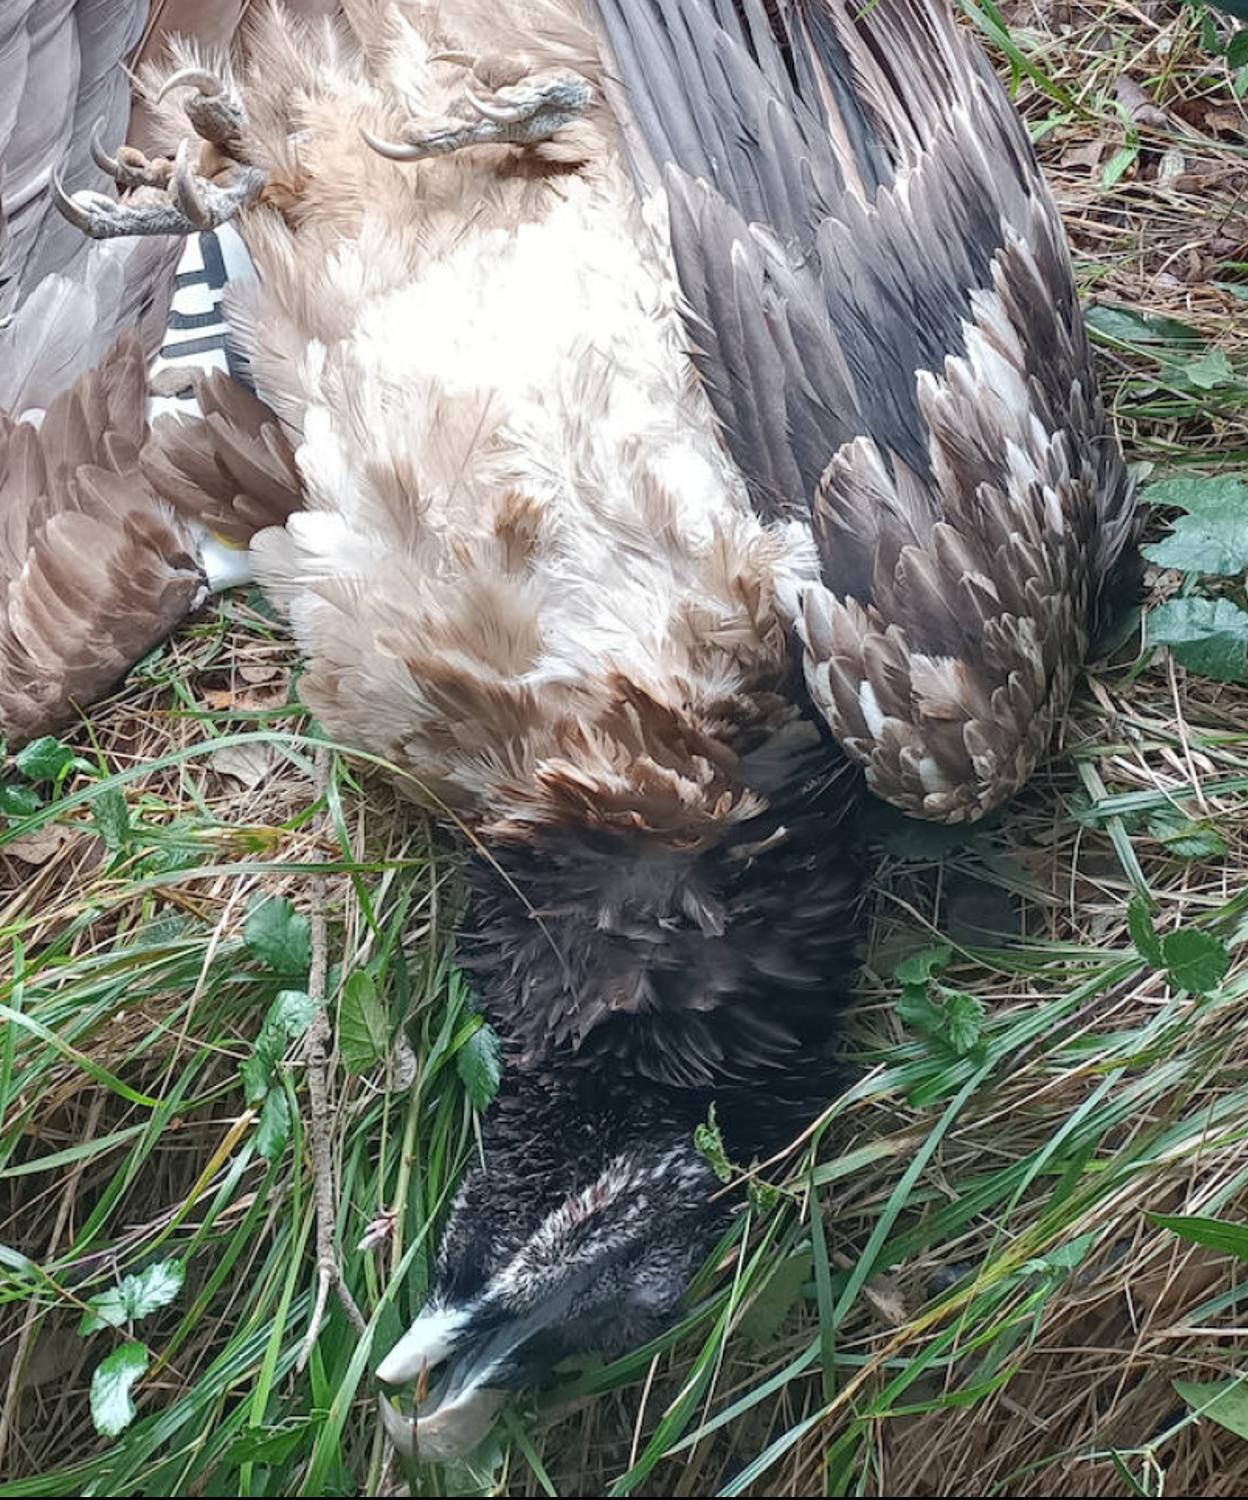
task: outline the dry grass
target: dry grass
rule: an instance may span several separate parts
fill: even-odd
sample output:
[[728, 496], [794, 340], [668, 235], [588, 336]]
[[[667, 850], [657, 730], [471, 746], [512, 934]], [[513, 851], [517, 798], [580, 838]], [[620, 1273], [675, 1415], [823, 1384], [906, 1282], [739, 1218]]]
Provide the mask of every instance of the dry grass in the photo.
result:
[[[415, 1476], [412, 1493], [1244, 1494], [1248, 1489], [1248, 1446], [1181, 1400], [1172, 1383], [1234, 1374], [1248, 1294], [1237, 1259], [1188, 1245], [1147, 1213], [1204, 1214], [1242, 1223], [1248, 1200], [1248, 953], [1241, 941], [1248, 902], [1248, 694], [1130, 654], [1091, 683], [1072, 717], [1066, 753], [993, 828], [935, 858], [892, 832], [874, 899], [873, 947], [849, 1044], [857, 1072], [813, 1160], [795, 1156], [786, 1198], [754, 1209], [735, 1266], [660, 1349], [578, 1375], [516, 1416], [471, 1472]], [[444, 950], [454, 906], [454, 869], [384, 780], [336, 758], [318, 803], [304, 718], [288, 708], [293, 656], [256, 601], [232, 600], [148, 664], [73, 740], [94, 766], [0, 852], [0, 930], [13, 957], [0, 972], [0, 1099], [0, 1493], [392, 1493], [401, 1478], [383, 1467], [365, 1376], [372, 1333], [388, 1341], [421, 1294], [431, 1227], [472, 1135], [454, 1063], [474, 1024]], [[998, 46], [1053, 180], [1092, 302], [1182, 321], [1189, 331], [1101, 321], [1105, 382], [1129, 456], [1139, 464], [1217, 468], [1244, 461], [1248, 360], [1239, 289], [1248, 283], [1248, 154], [1241, 108], [1195, 5], [1018, 3], [1003, 7]], [[294, 1043], [277, 1077], [296, 1107], [293, 1147], [266, 1162], [238, 1078], [278, 984], [242, 941], [249, 903], [259, 891], [308, 910], [317, 873], [338, 973], [369, 967], [387, 1007], [394, 1045], [374, 1066], [333, 1072], [340, 1253], [347, 1281], [372, 1323], [362, 1344], [335, 1310], [303, 1375], [294, 1368], [312, 1308], [314, 1236], [302, 1052]], [[89, 1430], [90, 1374], [126, 1332], [76, 1333], [82, 1303], [121, 1276], [174, 1254], [188, 1267], [182, 1296], [136, 1330], [153, 1355], [133, 1427], [112, 1443]], [[906, 1028], [897, 1014], [896, 959], [942, 934], [960, 943], [945, 979], [986, 1002], [983, 1051], [955, 1061]], [[1125, 923], [1132, 893], [1146, 893], [1159, 931], [1212, 930], [1231, 948], [1231, 971], [1208, 996], [1185, 995], [1138, 957]], [[1225, 854], [1178, 859], [1148, 819], [1171, 808], [1217, 826]], [[132, 837], [111, 850], [98, 835], [101, 791], [125, 795]], [[375, 1254], [353, 1249], [379, 1207], [398, 1208], [397, 1236]], [[1227, 354], [1236, 378], [1204, 387], [1183, 372], [1212, 348]], [[1003, 922], [1021, 935], [998, 949], [972, 947]], [[422, 1064], [413, 1088], [403, 1020]]]

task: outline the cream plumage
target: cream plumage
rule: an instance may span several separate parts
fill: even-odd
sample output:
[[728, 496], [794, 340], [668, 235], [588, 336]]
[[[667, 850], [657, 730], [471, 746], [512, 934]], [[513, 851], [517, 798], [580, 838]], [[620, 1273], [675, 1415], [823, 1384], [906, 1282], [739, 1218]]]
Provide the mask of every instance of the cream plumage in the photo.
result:
[[147, 86], [165, 99], [154, 136], [171, 161], [125, 161], [126, 201], [79, 195], [62, 205], [90, 234], [108, 237], [237, 217], [259, 275], [232, 306], [236, 335], [267, 408], [252, 409], [247, 453], [265, 447], [265, 471], [219, 479], [232, 422], [163, 424], [143, 470], [178, 506], [255, 526], [261, 492], [297, 480], [305, 508], [251, 543], [255, 572], [289, 617], [308, 664], [300, 690], [330, 732], [398, 763], [419, 795], [475, 833], [464, 949], [508, 1052], [504, 1088], [484, 1127], [485, 1166], [470, 1173], [449, 1220], [430, 1302], [379, 1370], [392, 1383], [447, 1366], [414, 1427], [382, 1407], [396, 1441], [438, 1456], [480, 1435], [504, 1391], [566, 1353], [620, 1347], [661, 1327], [724, 1218], [691, 1131], [713, 1101], [737, 1159], [769, 1149], [827, 1097], [833, 1014], [856, 934], [857, 873], [844, 830], [859, 783], [812, 718], [800, 683], [879, 793], [928, 816], [973, 817], [1011, 792], [1043, 749], [1086, 645], [1089, 611], [1134, 533], [1130, 493], [1097, 399], [1059, 228], [1021, 127], [979, 56], [935, 0], [879, 0], [862, 14], [837, 0], [462, 0], [458, 5], [345, 0], [341, 24], [307, 25], [276, 5], [259, 11], [241, 62], [188, 45]]

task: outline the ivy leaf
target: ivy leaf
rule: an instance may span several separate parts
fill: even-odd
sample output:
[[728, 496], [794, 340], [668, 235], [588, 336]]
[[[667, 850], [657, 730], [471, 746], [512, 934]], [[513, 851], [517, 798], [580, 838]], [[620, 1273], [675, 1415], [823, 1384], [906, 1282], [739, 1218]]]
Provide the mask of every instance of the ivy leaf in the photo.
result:
[[934, 976], [944, 971], [952, 957], [952, 947], [948, 944], [940, 944], [910, 956], [897, 965], [893, 975], [902, 986], [921, 985]]
[[306, 975], [310, 965], [310, 930], [308, 921], [284, 898], [271, 898], [254, 907], [248, 916], [244, 929], [244, 942], [249, 952], [273, 971], [285, 975]]
[[974, 1048], [980, 1037], [984, 1015], [984, 1003], [972, 995], [960, 992], [948, 992], [944, 1000], [944, 1024], [943, 1033], [956, 1054], [960, 1057], [967, 1055]]
[[1161, 943], [1163, 961], [1172, 985], [1176, 988], [1198, 994], [1205, 994], [1216, 988], [1229, 969], [1230, 957], [1224, 945], [1210, 933], [1194, 930], [1182, 930], [1165, 935]]
[[1140, 955], [1155, 968], [1164, 967], [1164, 961], [1161, 941], [1156, 932], [1146, 905], [1140, 897], [1133, 897], [1129, 903], [1127, 916], [1129, 932]]
[[497, 1093], [501, 1073], [499, 1038], [489, 1025], [483, 1021], [456, 1053], [457, 1070], [470, 1100], [476, 1110], [484, 1110]]
[[56, 781], [74, 760], [74, 751], [51, 736], [43, 736], [30, 742], [17, 752], [14, 763], [18, 771], [28, 782], [37, 783], [48, 781]]
[[373, 977], [367, 970], [361, 969], [350, 974], [343, 988], [338, 1019], [338, 1037], [343, 1063], [349, 1073], [362, 1074], [386, 1056], [389, 1037], [388, 1020]]
[[1243, 1439], [1248, 1439], [1248, 1386], [1241, 1380], [1231, 1379], [1206, 1383], [1174, 1380], [1172, 1385], [1178, 1394], [1193, 1410]]
[[1228, 476], [1203, 477], [1179, 476], [1151, 485], [1143, 494], [1149, 504], [1180, 507], [1186, 513], [1178, 518], [1170, 535], [1157, 543], [1141, 548], [1145, 557], [1162, 567], [1229, 577], [1239, 575], [1248, 565], [1248, 487], [1240, 479]]
[[130, 1425], [135, 1415], [135, 1407], [131, 1395], [132, 1386], [147, 1370], [150, 1356], [141, 1343], [131, 1342], [120, 1347], [102, 1361], [93, 1374], [90, 1391], [90, 1411], [96, 1430], [105, 1437], [116, 1437]]
[[269, 1089], [265, 1097], [256, 1135], [256, 1149], [265, 1160], [272, 1161], [281, 1155], [289, 1138], [291, 1121], [289, 1103], [283, 1089], [278, 1085]]
[[0, 784], [0, 813], [11, 818], [24, 818], [36, 812], [41, 804], [41, 799], [33, 787], [22, 785]]
[[79, 1333], [85, 1335], [105, 1326], [120, 1327], [125, 1323], [134, 1322], [173, 1302], [182, 1288], [185, 1272], [182, 1262], [171, 1259], [156, 1263], [139, 1272], [125, 1276], [118, 1285], [90, 1298], [79, 1325]]
[[92, 817], [97, 834], [110, 852], [116, 853], [126, 848], [130, 842], [131, 828], [129, 812], [124, 795], [118, 787], [101, 789], [91, 800]]
[[1221, 834], [1208, 822], [1191, 820], [1175, 814], [1156, 814], [1148, 820], [1148, 832], [1165, 846], [1168, 852], [1186, 860], [1215, 859], [1224, 856], [1228, 847]]
[[1217, 681], [1236, 682], [1248, 677], [1248, 614], [1230, 600], [1190, 596], [1170, 600], [1156, 607], [1147, 615], [1146, 630], [1148, 645], [1168, 645], [1177, 661], [1199, 674]]

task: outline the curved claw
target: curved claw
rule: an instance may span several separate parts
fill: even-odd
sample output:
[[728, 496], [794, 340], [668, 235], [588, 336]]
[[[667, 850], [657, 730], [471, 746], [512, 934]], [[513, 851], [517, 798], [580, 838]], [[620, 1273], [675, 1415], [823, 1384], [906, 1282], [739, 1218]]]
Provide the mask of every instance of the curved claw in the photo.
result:
[[360, 127], [361, 136], [369, 147], [380, 155], [388, 159], [402, 162], [418, 160], [428, 154], [425, 148], [407, 143], [399, 143], [390, 141], [375, 135], [365, 127]]
[[95, 163], [113, 179], [119, 179], [123, 174], [123, 168], [117, 158], [109, 155], [102, 143], [101, 134], [104, 124], [104, 118], [100, 117], [94, 124], [89, 139], [89, 151]]
[[216, 97], [224, 92], [224, 85], [220, 78], [207, 70], [189, 67], [177, 71], [167, 78], [156, 95], [154, 102], [160, 103], [171, 90], [178, 87], [195, 87], [201, 95], [208, 97]]
[[500, 106], [487, 102], [477, 95], [469, 85], [464, 85], [464, 95], [473, 108], [484, 118], [494, 123], [505, 125], [515, 124], [525, 116], [526, 110], [513, 106]]
[[212, 217], [198, 187], [196, 179], [190, 168], [189, 157], [189, 139], [183, 138], [178, 147], [169, 187], [170, 196], [191, 224], [202, 231], [213, 227]]
[[54, 170], [51, 175], [50, 184], [54, 203], [63, 216], [78, 228], [91, 235], [94, 220], [88, 210], [92, 207], [112, 211], [116, 206], [113, 200], [91, 190], [80, 190], [71, 196], [66, 192], [59, 170]]

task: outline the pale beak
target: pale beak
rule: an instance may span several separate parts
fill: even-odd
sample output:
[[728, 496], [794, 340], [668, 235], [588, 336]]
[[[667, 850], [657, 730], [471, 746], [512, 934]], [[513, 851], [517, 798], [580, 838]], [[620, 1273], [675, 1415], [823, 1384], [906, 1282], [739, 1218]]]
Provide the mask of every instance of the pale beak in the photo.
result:
[[378, 1398], [383, 1425], [394, 1448], [408, 1457], [423, 1462], [450, 1462], [463, 1457], [484, 1440], [508, 1394], [504, 1390], [476, 1388], [438, 1406], [430, 1415], [413, 1420], [399, 1415], [385, 1397]]
[[421, 1383], [438, 1365], [442, 1365], [414, 1420], [402, 1416], [381, 1398], [382, 1423], [397, 1450], [424, 1462], [443, 1462], [461, 1458], [485, 1438], [508, 1395], [506, 1372], [517, 1349], [556, 1318], [561, 1303], [557, 1301], [497, 1324], [488, 1318], [482, 1324], [480, 1302], [457, 1308], [433, 1308], [420, 1315], [377, 1368], [379, 1378], [389, 1384]]

